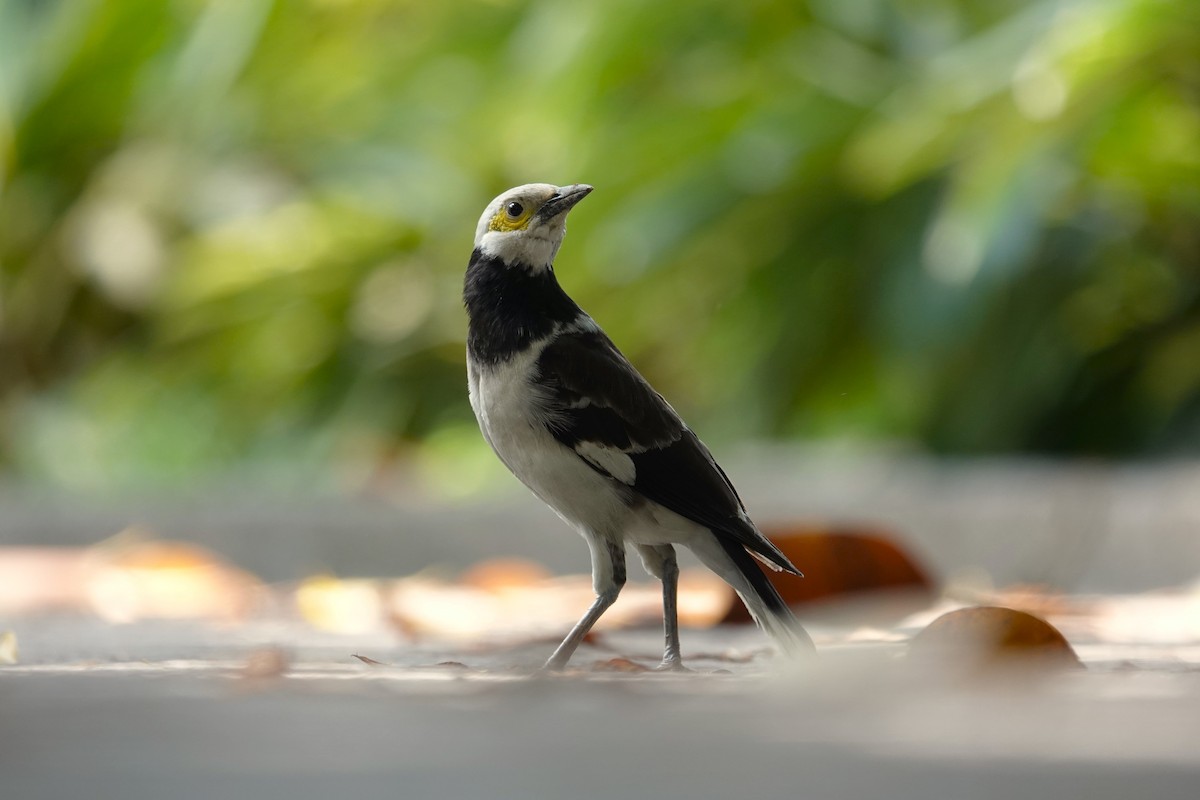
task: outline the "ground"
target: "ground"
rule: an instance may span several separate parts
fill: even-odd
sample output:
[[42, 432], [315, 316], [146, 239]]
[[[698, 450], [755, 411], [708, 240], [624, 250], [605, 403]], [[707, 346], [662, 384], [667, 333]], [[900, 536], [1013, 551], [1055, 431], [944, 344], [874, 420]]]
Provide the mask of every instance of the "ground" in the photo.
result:
[[[787, 520], [803, 509], [895, 528], [944, 585], [932, 608], [875, 624], [836, 618], [808, 619], [819, 655], [793, 663], [775, 656], [754, 627], [722, 625], [684, 630], [685, 675], [647, 672], [660, 655], [661, 633], [653, 624], [608, 631], [582, 648], [564, 675], [544, 675], [535, 669], [554, 647], [554, 636], [416, 637], [383, 625], [354, 632], [324, 632], [283, 608], [229, 620], [111, 621], [90, 613], [0, 614], [0, 632], [12, 631], [16, 661], [0, 668], [0, 796], [24, 799], [402, 797], [474, 798], [779, 797], [914, 800], [973, 798], [1195, 798], [1200, 792], [1200, 658], [1196, 468], [1187, 464], [1124, 468], [981, 465], [801, 463], [785, 472], [768, 454], [730, 469], [761, 516]], [[405, 575], [434, 563], [463, 566], [493, 554], [535, 556], [556, 571], [579, 571], [586, 560], [581, 543], [522, 495], [471, 505], [277, 503], [260, 496], [221, 501], [200, 494], [183, 505], [60, 504], [57, 497], [1, 494], [0, 545], [87, 544], [136, 519], [166, 538], [193, 538], [277, 587], [324, 567], [341, 574]], [[907, 642], [940, 611], [964, 603], [962, 588], [982, 588], [976, 570], [998, 585], [1052, 582], [1063, 594], [1039, 598], [1084, 665], [1063, 670], [978, 671], [952, 659], [911, 659]]]

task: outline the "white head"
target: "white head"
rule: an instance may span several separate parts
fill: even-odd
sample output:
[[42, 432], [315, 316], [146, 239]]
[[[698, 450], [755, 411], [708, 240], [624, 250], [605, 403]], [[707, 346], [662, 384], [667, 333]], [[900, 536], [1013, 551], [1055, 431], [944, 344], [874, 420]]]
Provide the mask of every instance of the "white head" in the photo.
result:
[[478, 223], [474, 244], [484, 254], [496, 257], [510, 265], [519, 265], [534, 269], [543, 269], [551, 265], [565, 234], [565, 218], [570, 209], [592, 191], [591, 185], [577, 184], [561, 187], [548, 184], [528, 184], [513, 188], [496, 197], [488, 206]]

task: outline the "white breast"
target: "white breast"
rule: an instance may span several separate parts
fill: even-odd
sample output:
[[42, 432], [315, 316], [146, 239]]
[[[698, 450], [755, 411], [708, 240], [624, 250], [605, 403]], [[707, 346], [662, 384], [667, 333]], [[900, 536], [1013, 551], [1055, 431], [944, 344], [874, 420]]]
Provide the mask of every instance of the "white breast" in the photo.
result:
[[470, 401], [484, 437], [510, 471], [567, 522], [582, 533], [618, 537], [630, 510], [615, 484], [591, 468], [573, 451], [557, 441], [546, 429], [547, 414], [544, 401], [531, 377], [535, 376], [536, 362], [544, 346], [542, 341], [498, 366], [479, 365], [468, 359]]

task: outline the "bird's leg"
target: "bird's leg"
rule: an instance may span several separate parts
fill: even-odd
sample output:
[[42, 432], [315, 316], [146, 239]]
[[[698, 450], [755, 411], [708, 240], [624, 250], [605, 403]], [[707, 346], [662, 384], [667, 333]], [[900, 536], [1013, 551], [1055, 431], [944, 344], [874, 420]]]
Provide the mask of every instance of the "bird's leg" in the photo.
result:
[[660, 669], [675, 671], [684, 670], [681, 656], [677, 604], [679, 570], [674, 549], [666, 545], [661, 568], [661, 577], [663, 593], [663, 602], [665, 645], [663, 660]]
[[626, 581], [625, 555], [623, 543], [606, 540], [594, 540], [590, 536], [588, 540], [592, 558], [593, 583], [597, 598], [576, 625], [572, 629], [545, 664], [544, 670], [559, 670], [564, 667], [585, 637], [607, 609], [614, 603]]
[[670, 545], [638, 545], [637, 549], [648, 572], [661, 580], [663, 592], [663, 607], [665, 642], [664, 656], [659, 670], [683, 671], [680, 646], [677, 607], [678, 580], [679, 570], [674, 548]]

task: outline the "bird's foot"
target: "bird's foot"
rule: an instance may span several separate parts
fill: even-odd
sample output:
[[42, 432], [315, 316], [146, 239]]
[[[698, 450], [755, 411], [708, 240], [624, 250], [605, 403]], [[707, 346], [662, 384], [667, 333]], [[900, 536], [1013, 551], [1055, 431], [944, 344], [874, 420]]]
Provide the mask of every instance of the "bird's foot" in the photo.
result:
[[565, 668], [569, 658], [558, 658], [552, 655], [538, 671], [540, 673], [561, 673]]
[[655, 668], [656, 671], [663, 672], [690, 673], [694, 671], [684, 666], [680, 657], [676, 656], [674, 657], [664, 657], [662, 663]]

